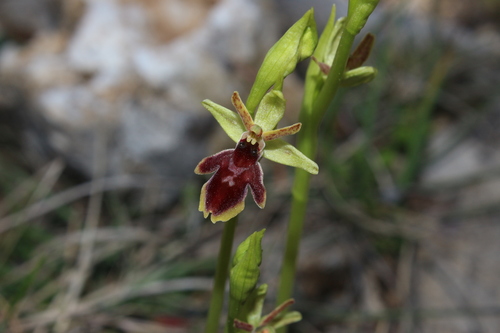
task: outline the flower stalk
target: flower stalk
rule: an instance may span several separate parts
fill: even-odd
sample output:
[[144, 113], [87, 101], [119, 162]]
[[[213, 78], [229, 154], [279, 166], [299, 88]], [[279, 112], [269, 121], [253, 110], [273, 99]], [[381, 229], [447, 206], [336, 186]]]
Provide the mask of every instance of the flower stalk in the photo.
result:
[[238, 218], [236, 217], [224, 223], [224, 225], [217, 262], [216, 271], [213, 287], [211, 300], [205, 328], [205, 333], [219, 332], [219, 327], [220, 317], [224, 301], [225, 289], [226, 280], [227, 280], [234, 236]]
[[[300, 116], [300, 120], [303, 125], [298, 137], [297, 147], [308, 158], [314, 159], [317, 149], [317, 133], [320, 122], [336, 94], [345, 77], [346, 67], [355, 36], [359, 33], [371, 13], [377, 4], [379, 0], [351, 0], [349, 4], [348, 15], [345, 20], [341, 19], [335, 22], [335, 7], [333, 7], [330, 19], [319, 41], [313, 56], [321, 62], [334, 58], [329, 65], [329, 75], [324, 79], [320, 66], [315, 62], [310, 63], [306, 77], [305, 90]], [[306, 213], [310, 184], [310, 175], [298, 169], [295, 172], [292, 190], [292, 205], [282, 266], [277, 301], [278, 305], [291, 297], [296, 273], [296, 264]], [[360, 83], [366, 82], [366, 77], [360, 78]], [[284, 327], [278, 332], [285, 332]]]

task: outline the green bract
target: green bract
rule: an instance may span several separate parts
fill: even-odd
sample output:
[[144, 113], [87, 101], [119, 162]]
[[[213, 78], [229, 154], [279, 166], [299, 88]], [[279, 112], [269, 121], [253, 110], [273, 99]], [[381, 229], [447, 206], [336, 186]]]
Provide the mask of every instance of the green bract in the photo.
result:
[[346, 18], [340, 18], [335, 22], [336, 10], [335, 6], [332, 6], [331, 14], [324, 31], [322, 34], [318, 43], [318, 46], [314, 53], [315, 57], [321, 61], [331, 66], [333, 62], [339, 43], [343, 28], [345, 24]]
[[247, 300], [247, 304], [250, 303], [250, 307], [254, 310], [252, 313], [247, 315], [247, 322], [239, 319], [234, 319], [234, 326], [241, 331], [244, 331], [254, 333], [272, 333], [277, 331], [275, 330], [288, 325], [299, 321], [303, 318], [300, 313], [296, 311], [286, 312], [285, 311], [289, 306], [295, 303], [293, 299], [289, 299], [278, 306], [268, 314], [264, 316], [261, 315], [264, 300], [267, 290], [267, 285], [263, 284], [254, 290], [254, 294]]
[[259, 267], [262, 259], [262, 253], [261, 242], [265, 229], [255, 232], [239, 245], [233, 258], [233, 262], [230, 274], [230, 303], [228, 320], [231, 322], [227, 323], [232, 326], [232, 322], [236, 317], [242, 315], [246, 318], [246, 314], [242, 313], [241, 308], [255, 288], [260, 275], [260, 271]]
[[245, 303], [245, 309], [244, 314], [246, 314], [246, 322], [250, 324], [255, 327], [259, 326], [261, 319], [265, 298], [267, 294], [268, 286], [267, 284], [263, 284], [254, 289], [254, 290], [248, 299]]
[[297, 63], [311, 56], [316, 46], [318, 40], [316, 26], [313, 9], [310, 9], [305, 15], [290, 28], [268, 52], [259, 70], [255, 81], [248, 98], [246, 105], [250, 113], [253, 114], [267, 91], [274, 85], [274, 90], [281, 90], [284, 78], [292, 72], [296, 68]]
[[[318, 43], [313, 55], [318, 61], [327, 64], [329, 68], [333, 62], [345, 21], [345, 18], [341, 18], [335, 22], [336, 12], [336, 8], [333, 4], [329, 19], [318, 41]], [[306, 75], [304, 91], [304, 99], [303, 104], [309, 112], [314, 112], [312, 106], [317, 96], [323, 87], [326, 77], [321, 71], [320, 67], [315, 62], [310, 62]]]
[[265, 298], [267, 291], [267, 285], [265, 284], [256, 287], [260, 273], [260, 266], [262, 258], [262, 249], [261, 244], [265, 229], [258, 232], [255, 232], [239, 245], [234, 256], [230, 276], [230, 297], [228, 321], [226, 328], [229, 333], [234, 332], [234, 327], [239, 332], [243, 331], [255, 333], [260, 332], [275, 332], [276, 329], [301, 320], [301, 314], [296, 311], [286, 313], [285, 309], [294, 303], [294, 299], [290, 299], [281, 304], [267, 315], [262, 316], [262, 311]]
[[348, 71], [344, 73], [341, 84], [344, 87], [352, 87], [372, 81], [375, 77], [378, 71], [374, 67], [368, 66], [363, 66]]
[[[316, 48], [313, 54], [313, 58], [316, 63], [311, 62], [306, 75], [306, 82], [304, 96], [304, 105], [308, 105], [308, 110], [313, 110], [312, 106], [317, 96], [323, 87], [336, 56], [342, 34], [347, 30], [347, 25], [355, 26], [358, 32], [365, 23], [368, 16], [363, 15], [369, 15], [378, 1], [370, 0], [358, 1], [357, 7], [361, 5], [363, 14], [361, 17], [356, 9], [353, 14], [352, 3], [350, 1], [350, 17], [335, 20], [336, 12], [335, 6], [332, 6], [331, 14], [323, 32], [320, 37]], [[340, 83], [341, 87], [352, 87], [372, 81], [378, 72], [375, 68], [367, 66], [359, 67], [369, 55], [373, 42], [373, 38], [370, 44], [366, 45], [360, 50], [355, 50], [352, 56], [360, 56], [355, 52], [362, 52], [363, 59], [354, 67], [346, 67], [341, 74]], [[364, 16], [365, 21], [361, 20]]]
[[[283, 116], [285, 109], [285, 101], [282, 92], [278, 90], [271, 90], [262, 99], [255, 117], [255, 121], [248, 117], [254, 124], [259, 126], [263, 132], [262, 136], [265, 140], [264, 157], [275, 162], [294, 167], [301, 168], [312, 174], [317, 174], [319, 170], [318, 165], [299, 151], [294, 146], [279, 138], [273, 138], [294, 133], [299, 130], [288, 131], [292, 126], [279, 129], [274, 129]], [[247, 129], [240, 116], [234, 112], [209, 100], [204, 100], [202, 104], [209, 110], [230, 138], [235, 142], [239, 141], [242, 135]]]
[[368, 18], [371, 14], [377, 5], [380, 0], [349, 0], [348, 12], [346, 30], [353, 35], [357, 35], [367, 22]]

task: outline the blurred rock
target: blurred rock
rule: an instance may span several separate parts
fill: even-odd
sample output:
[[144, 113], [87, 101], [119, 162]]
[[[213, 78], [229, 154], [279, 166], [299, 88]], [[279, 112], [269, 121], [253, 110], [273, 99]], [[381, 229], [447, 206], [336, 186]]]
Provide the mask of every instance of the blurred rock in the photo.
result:
[[40, 30], [54, 29], [59, 22], [61, 11], [60, 0], [0, 0], [0, 28], [4, 35], [11, 39], [21, 42], [26, 41], [33, 37]]
[[497, 216], [487, 216], [483, 215], [451, 222], [446, 225], [442, 225], [439, 231], [430, 239], [423, 242], [419, 248], [417, 260], [413, 277], [417, 283], [414, 290], [415, 300], [414, 306], [419, 309], [429, 309], [429, 314], [434, 312], [439, 315], [430, 315], [415, 319], [419, 328], [424, 332], [452, 332], [456, 333], [477, 332], [497, 332], [500, 322], [498, 303], [500, 296], [498, 285], [500, 270], [498, 263], [498, 254], [500, 250], [500, 227]]
[[172, 180], [173, 188], [179, 188], [192, 173], [195, 165], [206, 153], [206, 136], [214, 122], [207, 111], [202, 108], [201, 101], [207, 97], [229, 107], [231, 93], [235, 90], [246, 91], [252, 80], [246, 74], [255, 72], [265, 53], [278, 37], [276, 24], [268, 0], [192, 0], [188, 1], [174, 0], [90, 0], [65, 2], [61, 24], [55, 29], [37, 28], [36, 35], [25, 45], [5, 44], [0, 55], [0, 74], [2, 84], [16, 86], [22, 90], [31, 111], [23, 110], [32, 126], [27, 129], [27, 142], [34, 161], [42, 161], [54, 154], [62, 155], [74, 169], [91, 176], [93, 161], [96, 157], [94, 139], [106, 145], [105, 153], [107, 174], [142, 173], [165, 176]]
[[482, 29], [494, 25], [498, 26], [498, 19], [500, 16], [500, 4], [496, 1], [482, 0], [476, 1], [458, 0], [442, 0], [438, 2], [430, 0], [387, 0], [387, 5], [396, 8], [406, 7], [414, 13], [420, 16], [437, 18], [470, 28], [475, 28]]

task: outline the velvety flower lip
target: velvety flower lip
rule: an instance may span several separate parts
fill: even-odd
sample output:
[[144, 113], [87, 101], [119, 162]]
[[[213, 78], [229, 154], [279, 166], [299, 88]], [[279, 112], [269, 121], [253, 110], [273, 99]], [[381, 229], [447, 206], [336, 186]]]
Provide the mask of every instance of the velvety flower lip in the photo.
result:
[[244, 208], [244, 200], [250, 187], [253, 198], [256, 203], [260, 208], [264, 208], [266, 200], [266, 191], [263, 182], [263, 173], [260, 164], [257, 160], [261, 155], [261, 151], [258, 150], [258, 144], [253, 144], [242, 138], [235, 149], [228, 149], [203, 159], [198, 165], [195, 170], [196, 173], [201, 174], [215, 172], [208, 182], [203, 185], [200, 198], [199, 210], [203, 212], [205, 219], [211, 213], [211, 218], [212, 222], [223, 221], [227, 221], [241, 212]]
[[[200, 174], [215, 173], [203, 186], [201, 191], [199, 209], [206, 219], [210, 213], [212, 222], [227, 221], [240, 213], [244, 208], [244, 203], [249, 187], [256, 203], [260, 208], [264, 208], [266, 200], [266, 191], [263, 182], [263, 173], [259, 161], [262, 156], [280, 163], [303, 168], [307, 171], [316, 174], [318, 170], [317, 165], [289, 144], [279, 138], [283, 136], [297, 133], [301, 127], [300, 123], [278, 129], [274, 129], [284, 113], [284, 101], [281, 92], [272, 91], [265, 96], [258, 110], [254, 121], [242, 101], [238, 93], [234, 92], [232, 96], [232, 103], [236, 109], [239, 117], [233, 112], [210, 101], [204, 101], [203, 105], [214, 115], [228, 135], [238, 143], [234, 149], [228, 149], [203, 159], [195, 169], [195, 173]], [[234, 139], [238, 135], [238, 140]]]

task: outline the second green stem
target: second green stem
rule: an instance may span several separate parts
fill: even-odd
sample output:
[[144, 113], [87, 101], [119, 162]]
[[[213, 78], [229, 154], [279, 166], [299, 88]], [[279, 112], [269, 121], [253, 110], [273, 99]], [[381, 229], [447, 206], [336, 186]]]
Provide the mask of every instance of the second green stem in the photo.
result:
[[[307, 157], [314, 159], [317, 148], [317, 131], [320, 121], [327, 110], [340, 85], [352, 44], [355, 36], [344, 29], [339, 45], [336, 56], [329, 75], [324, 85], [313, 103], [304, 103], [301, 112], [301, 121], [303, 125], [298, 140], [298, 149], [304, 153]], [[292, 205], [283, 264], [281, 271], [280, 282], [277, 299], [277, 305], [291, 298], [296, 272], [296, 263], [299, 250], [301, 237], [306, 214], [310, 183], [310, 174], [300, 169], [296, 169], [292, 193]], [[304, 96], [304, 100], [307, 100], [309, 96]], [[281, 328], [280, 332], [285, 331]]]

